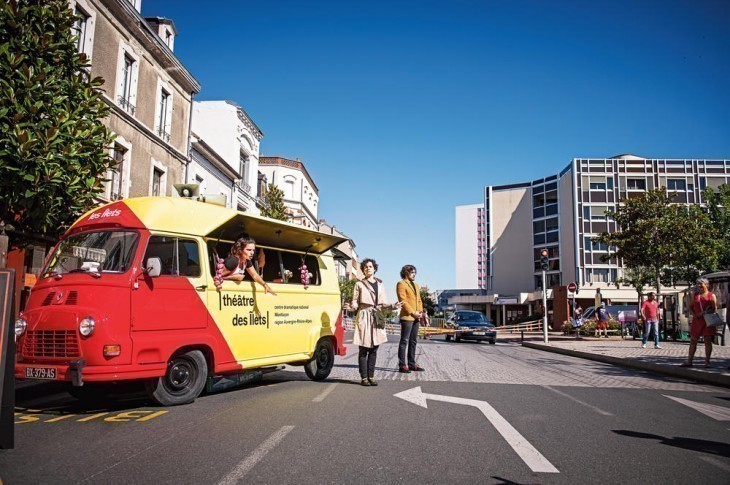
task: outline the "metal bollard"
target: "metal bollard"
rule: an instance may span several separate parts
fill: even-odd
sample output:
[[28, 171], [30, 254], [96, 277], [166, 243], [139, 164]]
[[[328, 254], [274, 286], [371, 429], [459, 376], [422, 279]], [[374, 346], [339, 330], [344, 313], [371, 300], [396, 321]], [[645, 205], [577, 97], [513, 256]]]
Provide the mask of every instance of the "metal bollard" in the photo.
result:
[[524, 330], [521, 330], [521, 342], [525, 341], [524, 340]]

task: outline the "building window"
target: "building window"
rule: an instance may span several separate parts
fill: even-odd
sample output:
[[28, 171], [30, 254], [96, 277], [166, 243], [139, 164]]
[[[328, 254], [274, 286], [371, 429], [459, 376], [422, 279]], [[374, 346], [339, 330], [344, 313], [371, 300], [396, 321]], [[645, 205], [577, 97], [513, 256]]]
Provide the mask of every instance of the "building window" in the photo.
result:
[[161, 184], [164, 173], [160, 170], [156, 168], [153, 169], [152, 191], [151, 195], [155, 196], [159, 196], [161, 192]]
[[124, 53], [121, 74], [120, 92], [118, 98], [118, 102], [120, 107], [133, 116], [136, 110], [133, 100], [135, 93], [133, 87], [135, 83], [136, 64], [137, 64], [136, 60], [128, 54]]
[[670, 190], [681, 191], [685, 191], [686, 189], [686, 180], [684, 179], [673, 179], [669, 178], [671, 179], [667, 179], [667, 189]]
[[77, 51], [80, 53], [86, 53], [87, 31], [89, 24], [90, 16], [77, 5], [75, 11], [76, 21], [73, 29], [77, 38]]
[[643, 178], [639, 179], [633, 179], [629, 178], [631, 179], [627, 179], [627, 189], [630, 190], [646, 190], [646, 179]]
[[158, 118], [157, 119], [157, 133], [159, 137], [168, 142], [170, 141], [171, 115], [171, 110], [172, 106], [170, 93], [163, 88], [160, 88], [159, 93]]
[[123, 177], [125, 166], [125, 161], [129, 150], [121, 145], [115, 143], [112, 152], [112, 156], [114, 164], [110, 172], [109, 180], [110, 194], [110, 200], [115, 201], [123, 198]]

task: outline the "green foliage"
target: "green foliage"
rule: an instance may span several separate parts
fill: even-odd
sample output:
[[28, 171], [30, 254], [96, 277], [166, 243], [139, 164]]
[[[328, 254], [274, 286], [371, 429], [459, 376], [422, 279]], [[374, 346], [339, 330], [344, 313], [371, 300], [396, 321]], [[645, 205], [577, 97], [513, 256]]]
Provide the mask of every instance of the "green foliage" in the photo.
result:
[[261, 212], [262, 215], [270, 218], [284, 221], [289, 220], [283, 200], [283, 191], [274, 185], [275, 184], [268, 184], [266, 193], [264, 197], [266, 204], [265, 208]]
[[426, 287], [420, 287], [420, 298], [422, 302], [423, 308], [429, 316], [434, 316], [434, 309], [435, 305], [432, 299], [430, 298], [428, 288]]
[[355, 285], [357, 282], [357, 280], [352, 279], [350, 280], [340, 281], [339, 285], [341, 296], [341, 300], [346, 303], [352, 302], [353, 293]]
[[635, 287], [638, 291], [650, 283], [672, 284], [681, 281], [691, 281], [699, 274], [713, 269], [716, 265], [716, 253], [711, 243], [713, 239], [712, 228], [709, 216], [698, 205], [673, 204], [673, 195], [661, 188], [647, 191], [637, 198], [622, 200], [616, 211], [608, 211], [607, 215], [617, 222], [618, 229], [611, 233], [604, 232], [592, 240], [606, 245], [610, 248], [609, 255], [603, 260], [620, 259], [628, 271], [622, 281]]
[[706, 206], [707, 212], [711, 222], [713, 233], [713, 242], [717, 254], [718, 262], [718, 269], [730, 269], [730, 213], [727, 211], [730, 206], [730, 186], [726, 184], [722, 184], [716, 191], [709, 187], [704, 191], [703, 196]]
[[[64, 231], [83, 213], [95, 205], [95, 199], [104, 189], [104, 176], [112, 164], [107, 150], [113, 138], [101, 121], [110, 111], [101, 98], [100, 88], [104, 82], [101, 78], [90, 78], [88, 58], [77, 51], [73, 26], [76, 19], [67, 0], [11, 0], [0, 3], [0, 194], [0, 219], [24, 232], [56, 237]], [[24, 236], [11, 232], [11, 245], [22, 246], [29, 242]]]

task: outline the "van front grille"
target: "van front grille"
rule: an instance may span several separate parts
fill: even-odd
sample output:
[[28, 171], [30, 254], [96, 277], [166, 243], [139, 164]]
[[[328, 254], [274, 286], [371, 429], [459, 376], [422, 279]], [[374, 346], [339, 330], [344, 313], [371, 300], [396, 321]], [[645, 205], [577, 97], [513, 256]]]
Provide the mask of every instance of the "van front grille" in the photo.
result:
[[41, 305], [43, 306], [47, 306], [51, 304], [56, 293], [55, 291], [50, 291], [52, 292], [49, 292], [45, 299], [43, 301]]
[[77, 336], [75, 330], [37, 330], [35, 331], [29, 331], [24, 340], [22, 351], [23, 358], [68, 358], [79, 357], [80, 354]]
[[78, 292], [74, 290], [75, 291], [70, 291], [66, 300], [65, 304], [68, 305], [77, 305], [78, 301]]

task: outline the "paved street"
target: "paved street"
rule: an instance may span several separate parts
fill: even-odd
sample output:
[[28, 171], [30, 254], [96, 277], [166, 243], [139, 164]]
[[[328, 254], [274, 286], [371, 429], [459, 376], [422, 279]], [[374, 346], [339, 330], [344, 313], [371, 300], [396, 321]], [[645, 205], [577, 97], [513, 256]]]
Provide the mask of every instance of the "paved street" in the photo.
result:
[[730, 467], [730, 392], [726, 389], [522, 347], [517, 343], [501, 341], [496, 345], [446, 342], [437, 338], [421, 342], [419, 361], [427, 370], [421, 373], [401, 374], [396, 371], [397, 347], [394, 337], [379, 350], [378, 388], [364, 388], [358, 384], [356, 348], [350, 344], [348, 355], [338, 359], [331, 378], [321, 383], [310, 382], [298, 367], [266, 375], [261, 383], [202, 397], [192, 405], [169, 408], [153, 407], [141, 394], [127, 393], [99, 403], [79, 403], [51, 383], [19, 389], [15, 449], [0, 451], [0, 476], [5, 483], [434, 483], [720, 483], [726, 483]]

